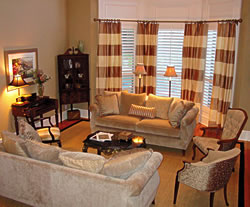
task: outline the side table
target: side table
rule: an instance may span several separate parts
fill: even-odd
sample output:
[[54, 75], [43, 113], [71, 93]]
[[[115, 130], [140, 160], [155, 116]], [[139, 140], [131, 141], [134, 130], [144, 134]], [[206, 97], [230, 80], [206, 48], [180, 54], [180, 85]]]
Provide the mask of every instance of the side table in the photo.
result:
[[[15, 126], [17, 135], [19, 133], [18, 126], [18, 122], [17, 117], [26, 117], [30, 118], [33, 125], [34, 125], [34, 121], [33, 121], [35, 117], [40, 116], [40, 118], [42, 118], [44, 114], [50, 111], [55, 111], [56, 126], [58, 127], [58, 100], [56, 99], [48, 98], [44, 98], [38, 97], [38, 99], [34, 102], [24, 102], [23, 104], [19, 104], [13, 103], [12, 106], [12, 113], [14, 117], [15, 121]], [[42, 122], [41, 121], [41, 126], [43, 126]]]

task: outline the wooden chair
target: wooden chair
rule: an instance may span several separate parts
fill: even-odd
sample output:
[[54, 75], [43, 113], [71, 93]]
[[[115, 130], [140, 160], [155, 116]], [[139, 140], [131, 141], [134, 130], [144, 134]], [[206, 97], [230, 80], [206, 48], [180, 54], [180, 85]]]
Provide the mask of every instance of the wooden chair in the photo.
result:
[[[235, 146], [244, 127], [246, 123], [248, 118], [247, 114], [243, 109], [235, 108], [229, 108], [226, 117], [225, 121], [224, 128], [212, 127], [200, 128], [204, 131], [202, 137], [197, 136], [193, 138], [193, 155], [192, 160], [194, 160], [196, 155], [196, 148], [198, 148], [205, 156], [208, 152], [208, 149], [223, 151], [229, 150], [235, 147]], [[214, 132], [216, 137], [216, 138], [207, 137], [210, 131], [210, 134]]]
[[[57, 143], [59, 147], [61, 147], [60, 134], [60, 130], [58, 127], [54, 127], [51, 121], [51, 119], [50, 117], [46, 117], [33, 119], [33, 121], [29, 120], [31, 119], [27, 117], [26, 118], [28, 122], [37, 132], [41, 139], [43, 143]], [[35, 122], [40, 121], [41, 125], [42, 126], [36, 126]], [[47, 120], [48, 120], [49, 126], [44, 125], [44, 121]]]
[[178, 195], [179, 183], [181, 183], [189, 186], [200, 191], [205, 191], [210, 193], [210, 207], [213, 207], [214, 196], [215, 192], [224, 187], [224, 197], [226, 205], [228, 206], [227, 193], [227, 184], [231, 176], [237, 157], [240, 153], [240, 149], [235, 148], [228, 151], [215, 151], [209, 150], [208, 155], [201, 161], [194, 163], [184, 162], [184, 167], [177, 172], [175, 186], [174, 199], [173, 203], [176, 204], [177, 196]]

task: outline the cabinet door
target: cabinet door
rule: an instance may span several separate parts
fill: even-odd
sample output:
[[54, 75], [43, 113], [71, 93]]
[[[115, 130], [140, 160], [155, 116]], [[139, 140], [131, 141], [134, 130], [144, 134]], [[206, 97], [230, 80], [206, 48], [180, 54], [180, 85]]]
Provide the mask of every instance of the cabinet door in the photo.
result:
[[66, 90], [64, 89], [69, 90], [73, 89], [74, 85], [74, 75], [73, 70], [74, 72], [73, 62], [73, 58], [72, 58], [69, 56], [59, 56], [58, 61], [58, 65], [59, 65], [58, 69], [59, 75], [59, 87], [61, 91]]
[[75, 83], [74, 87], [77, 88], [84, 88], [89, 87], [89, 74], [88, 69], [89, 71], [88, 59], [88, 55], [74, 58], [74, 85]]

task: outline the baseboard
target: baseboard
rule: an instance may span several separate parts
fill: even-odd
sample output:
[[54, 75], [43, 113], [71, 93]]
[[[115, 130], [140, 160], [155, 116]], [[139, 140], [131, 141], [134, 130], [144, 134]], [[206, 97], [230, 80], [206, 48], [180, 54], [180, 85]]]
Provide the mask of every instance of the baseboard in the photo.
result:
[[250, 141], [250, 131], [243, 130], [240, 136], [239, 140], [246, 141]]

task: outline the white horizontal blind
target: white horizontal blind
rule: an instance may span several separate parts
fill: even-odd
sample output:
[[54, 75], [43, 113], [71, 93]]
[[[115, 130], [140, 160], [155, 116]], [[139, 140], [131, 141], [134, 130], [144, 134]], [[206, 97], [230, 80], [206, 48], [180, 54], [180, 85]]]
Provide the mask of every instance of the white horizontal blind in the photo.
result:
[[175, 66], [175, 70], [177, 74], [178, 77], [176, 77], [172, 78], [171, 87], [171, 97], [180, 97], [181, 95], [181, 82], [182, 60], [182, 54], [184, 34], [184, 30], [178, 30], [174, 29], [176, 30], [159, 30], [158, 35], [157, 57], [157, 61], [156, 88], [156, 95], [163, 96], [169, 96], [169, 78], [164, 76], [165, 70], [166, 72], [167, 65], [171, 65]]
[[206, 59], [206, 63], [204, 80], [203, 101], [203, 105], [207, 107], [210, 107], [211, 101], [212, 92], [213, 82], [214, 67], [215, 59], [216, 47], [217, 31], [215, 30], [209, 30], [208, 33], [207, 46]]
[[133, 93], [134, 91], [134, 84], [135, 84], [134, 80], [134, 76], [133, 72], [135, 67], [135, 31], [136, 30], [132, 29], [123, 28], [122, 31], [122, 90], [128, 90], [128, 92]]

